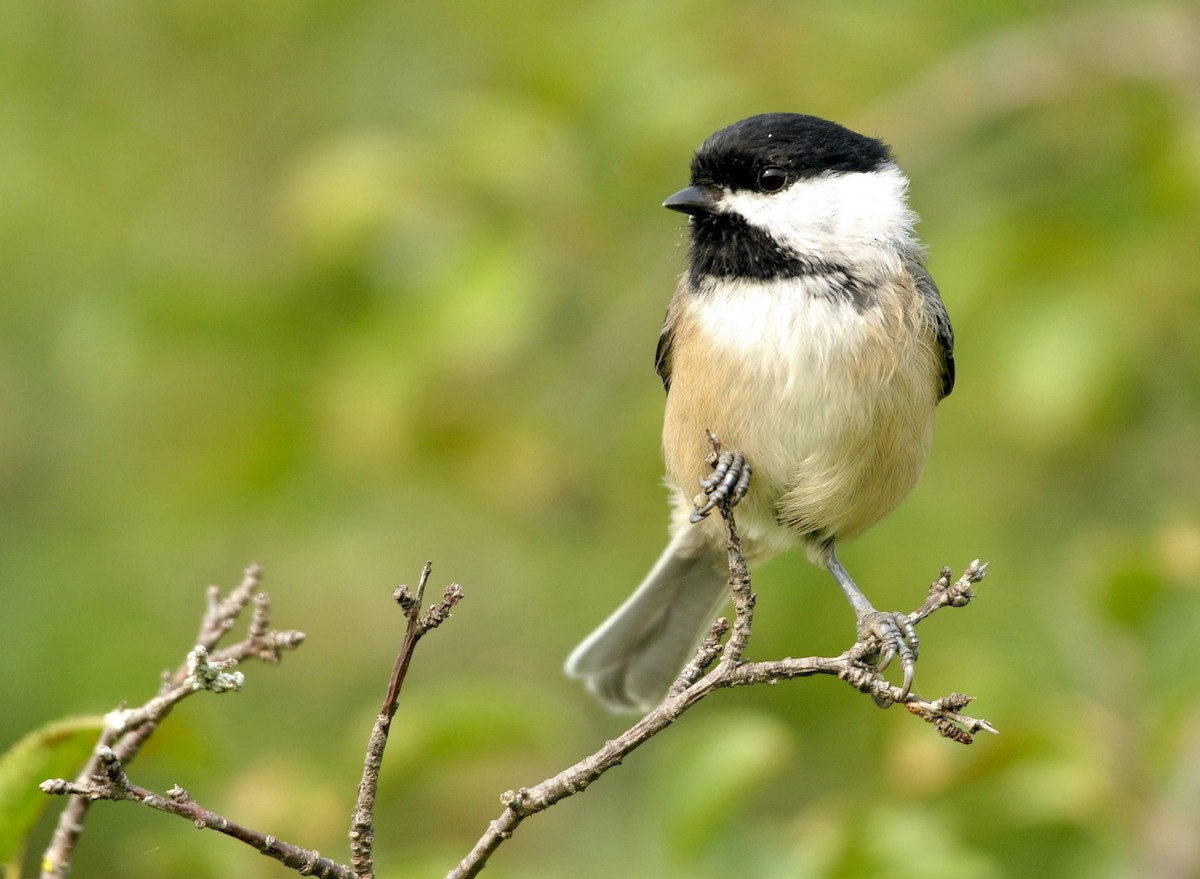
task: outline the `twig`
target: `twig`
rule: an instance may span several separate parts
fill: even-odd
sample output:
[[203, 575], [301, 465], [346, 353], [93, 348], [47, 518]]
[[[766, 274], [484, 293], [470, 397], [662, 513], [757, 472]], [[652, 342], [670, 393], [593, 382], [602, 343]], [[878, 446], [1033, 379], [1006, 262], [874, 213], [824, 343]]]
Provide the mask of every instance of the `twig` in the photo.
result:
[[[303, 874], [335, 879], [373, 879], [373, 813], [382, 759], [399, 695], [419, 638], [446, 620], [463, 593], [455, 583], [447, 587], [439, 602], [420, 612], [431, 567], [425, 564], [415, 595], [403, 586], [393, 593], [407, 620], [405, 635], [390, 677], [387, 692], [370, 737], [350, 830], [351, 864], [347, 866], [236, 823], [200, 806], [178, 785], [162, 796], [130, 782], [123, 768], [177, 702], [200, 689], [222, 691], [241, 687], [242, 673], [230, 670], [247, 657], [274, 662], [304, 639], [301, 633], [270, 630], [268, 597], [256, 592], [260, 573], [256, 566], [248, 569], [242, 583], [224, 600], [212, 589], [196, 645], [181, 668], [164, 678], [158, 694], [139, 709], [111, 711], [106, 729], [87, 766], [74, 782], [53, 779], [42, 784], [43, 791], [71, 796], [44, 860], [43, 877], [66, 876], [88, 804], [98, 799], [134, 801], [234, 837]], [[751, 662], [742, 659], [751, 634], [755, 598], [735, 522], [727, 507], [721, 506], [727, 539], [734, 621], [717, 620], [662, 702], [621, 735], [572, 766], [534, 786], [504, 793], [504, 810], [449, 876], [454, 879], [477, 876], [491, 855], [525, 818], [581, 791], [714, 690], [823, 674], [837, 676], [884, 706], [899, 703], [954, 741], [969, 744], [979, 731], [996, 732], [987, 721], [962, 714], [971, 697], [953, 693], [931, 703], [906, 694], [889, 683], [873, 663], [880, 646], [872, 636], [864, 637], [839, 656]], [[967, 605], [987, 568], [976, 561], [952, 584], [949, 569], [943, 569], [921, 607], [906, 617], [914, 625], [942, 607]], [[216, 644], [252, 600], [254, 609], [246, 639], [230, 647], [215, 651]]]
[[[158, 693], [141, 707], [134, 709], [119, 708], [106, 715], [106, 724], [95, 749], [70, 790], [54, 788], [53, 793], [69, 793], [72, 797], [61, 813], [50, 843], [43, 856], [41, 876], [45, 879], [61, 879], [69, 874], [74, 851], [82, 834], [89, 805], [98, 797], [87, 793], [94, 777], [103, 774], [102, 755], [111, 753], [118, 764], [128, 765], [137, 755], [143, 745], [179, 701], [204, 688], [219, 692], [241, 687], [241, 673], [228, 671], [248, 657], [270, 662], [278, 661], [283, 652], [297, 648], [305, 635], [296, 631], [277, 631], [270, 628], [270, 604], [267, 594], [258, 592], [262, 574], [260, 566], [252, 564], [246, 570], [240, 583], [221, 601], [219, 586], [208, 587], [207, 605], [195, 646], [184, 663], [173, 673], [164, 674]], [[253, 600], [254, 606], [251, 620], [245, 639], [225, 649], [213, 652], [219, 640], [229, 632], [244, 609]]]
[[[957, 693], [931, 703], [910, 695], [903, 697], [866, 658], [878, 653], [879, 643], [869, 635], [839, 656], [780, 660], [773, 662], [746, 662], [741, 658], [750, 637], [755, 598], [735, 522], [727, 507], [722, 506], [729, 555], [730, 581], [735, 617], [732, 628], [724, 618], [716, 622], [693, 658], [670, 689], [664, 700], [624, 733], [569, 768], [533, 787], [507, 791], [500, 797], [504, 809], [462, 861], [447, 874], [447, 879], [467, 879], [478, 875], [497, 848], [510, 837], [523, 820], [584, 789], [654, 735], [666, 728], [697, 702], [720, 688], [781, 681], [820, 674], [836, 675], [885, 706], [899, 702], [916, 715], [933, 724], [941, 735], [968, 745], [977, 731], [997, 732], [988, 722], [961, 714], [971, 698]], [[975, 560], [953, 585], [947, 568], [933, 584], [926, 602], [908, 617], [914, 625], [943, 606], [963, 607], [972, 597], [971, 586], [983, 578], [987, 567]], [[703, 673], [719, 655], [721, 660], [707, 674]], [[728, 629], [728, 637], [722, 649], [718, 642]]]
[[[199, 642], [176, 673], [165, 678], [160, 693], [140, 708], [110, 712], [105, 737], [95, 750], [87, 767], [73, 783], [56, 778], [40, 785], [47, 794], [68, 795], [84, 809], [95, 800], [129, 801], [191, 820], [198, 828], [214, 830], [237, 839], [298, 872], [328, 879], [361, 879], [373, 876], [371, 849], [373, 837], [373, 811], [379, 771], [392, 717], [416, 645], [422, 636], [444, 622], [463, 594], [457, 584], [448, 585], [440, 601], [421, 614], [421, 603], [432, 565], [426, 562], [415, 595], [402, 585], [392, 594], [407, 618], [406, 633], [389, 681], [387, 695], [371, 735], [350, 832], [352, 857], [351, 867], [245, 826], [198, 805], [182, 787], [175, 786], [163, 796], [133, 783], [125, 774], [121, 753], [111, 743], [133, 735], [138, 746], [175, 703], [201, 688], [220, 692], [241, 688], [242, 674], [228, 670], [249, 657], [277, 661], [282, 651], [298, 645], [303, 638], [301, 633], [272, 631], [269, 627], [269, 605], [264, 594], [253, 594], [258, 582], [258, 568], [252, 569], [241, 585], [222, 601], [217, 590], [208, 591], [208, 608], [200, 627]], [[232, 626], [232, 619], [244, 610], [253, 596], [254, 611], [247, 636], [242, 642], [209, 655], [209, 651]], [[70, 850], [64, 856], [47, 851], [47, 864], [54, 863], [60, 872], [49, 874], [65, 876], [70, 864]], [[81, 820], [73, 839], [83, 830]]]
[[447, 587], [439, 603], [432, 606], [422, 615], [421, 608], [425, 587], [431, 572], [431, 562], [425, 562], [415, 596], [404, 585], [396, 589], [392, 596], [400, 606], [407, 620], [405, 635], [394, 665], [385, 698], [370, 735], [355, 807], [349, 832], [352, 870], [357, 879], [370, 879], [374, 876], [372, 851], [373, 841], [374, 804], [378, 786], [379, 774], [392, 720], [397, 710], [398, 699], [415, 647], [422, 636], [442, 623], [462, 596], [461, 588], [455, 583]]
[[[735, 614], [735, 619], [716, 671], [726, 673], [731, 672], [742, 660], [742, 656], [750, 638], [756, 596], [751, 590], [751, 581], [747, 563], [731, 509], [726, 505], [721, 505], [720, 510], [725, 525], [731, 599]], [[714, 444], [714, 453], [719, 448], [718, 441], [710, 437]]]
[[91, 801], [99, 799], [136, 802], [156, 810], [186, 818], [198, 828], [214, 830], [238, 840], [300, 873], [327, 879], [354, 879], [349, 869], [313, 851], [294, 846], [236, 823], [202, 807], [192, 799], [186, 790], [178, 786], [172, 787], [164, 797], [129, 781], [116, 754], [110, 748], [98, 748], [96, 755], [96, 771], [87, 784], [53, 780], [41, 784], [42, 791], [52, 794], [68, 794]]

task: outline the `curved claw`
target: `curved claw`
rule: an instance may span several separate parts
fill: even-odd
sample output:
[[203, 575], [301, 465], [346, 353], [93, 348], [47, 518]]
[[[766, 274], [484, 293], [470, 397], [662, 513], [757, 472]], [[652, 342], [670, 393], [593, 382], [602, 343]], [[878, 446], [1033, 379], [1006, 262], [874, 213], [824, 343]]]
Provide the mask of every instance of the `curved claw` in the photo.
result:
[[885, 670], [893, 660], [898, 658], [903, 676], [901, 687], [900, 701], [907, 699], [914, 679], [915, 665], [919, 650], [919, 640], [913, 625], [906, 615], [899, 613], [886, 613], [872, 610], [862, 615], [859, 622], [859, 635], [870, 635], [879, 640], [881, 653], [876, 667], [881, 671]]
[[725, 450], [720, 453], [716, 460], [712, 474], [700, 480], [700, 486], [704, 491], [693, 499], [693, 510], [689, 516], [691, 523], [697, 523], [707, 516], [718, 505], [733, 507], [746, 495], [751, 478], [752, 468], [741, 452], [734, 450]]

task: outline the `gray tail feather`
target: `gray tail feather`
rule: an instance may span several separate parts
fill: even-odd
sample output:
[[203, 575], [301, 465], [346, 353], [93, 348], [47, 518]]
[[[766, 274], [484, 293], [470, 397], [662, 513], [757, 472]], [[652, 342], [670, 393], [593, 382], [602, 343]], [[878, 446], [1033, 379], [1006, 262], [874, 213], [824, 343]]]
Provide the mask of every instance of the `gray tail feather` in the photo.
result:
[[647, 710], [660, 700], [687, 662], [726, 596], [727, 576], [721, 557], [702, 541], [699, 529], [684, 528], [677, 534], [635, 592], [571, 653], [564, 668], [570, 677], [582, 679], [588, 688], [606, 707], [615, 710]]

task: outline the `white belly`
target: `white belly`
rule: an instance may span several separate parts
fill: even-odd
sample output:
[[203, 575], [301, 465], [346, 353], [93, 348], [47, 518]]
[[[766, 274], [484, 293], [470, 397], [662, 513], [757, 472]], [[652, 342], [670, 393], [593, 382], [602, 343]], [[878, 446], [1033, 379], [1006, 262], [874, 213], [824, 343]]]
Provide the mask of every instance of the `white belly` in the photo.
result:
[[[936, 396], [936, 354], [930, 335], [922, 325], [915, 291], [909, 291], [907, 307], [858, 309], [853, 303], [815, 295], [809, 279], [800, 278], [784, 288], [753, 283], [722, 285], [720, 293], [692, 295], [680, 313], [664, 433], [668, 474], [688, 500], [706, 467], [693, 463], [707, 428], [729, 446], [742, 450], [755, 471], [750, 491], [738, 514], [743, 533], [759, 557], [772, 555], [803, 539], [813, 554], [824, 541], [853, 537], [889, 513], [915, 485], [927, 455]], [[699, 432], [699, 445], [687, 436]]]

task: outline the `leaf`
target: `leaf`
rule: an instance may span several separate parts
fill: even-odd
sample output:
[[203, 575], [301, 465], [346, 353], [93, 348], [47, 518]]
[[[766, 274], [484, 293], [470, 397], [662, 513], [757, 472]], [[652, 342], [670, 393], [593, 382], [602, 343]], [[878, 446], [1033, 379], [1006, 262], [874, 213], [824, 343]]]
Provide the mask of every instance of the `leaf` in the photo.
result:
[[4, 877], [18, 877], [26, 837], [51, 799], [37, 787], [45, 779], [58, 777], [72, 778], [92, 750], [104, 724], [102, 716], [77, 716], [53, 721], [28, 734], [0, 757], [0, 870]]

